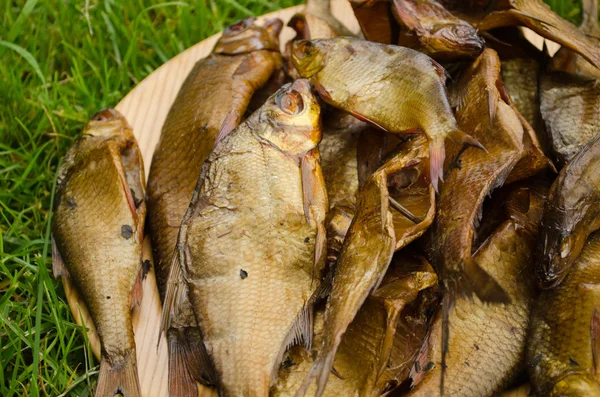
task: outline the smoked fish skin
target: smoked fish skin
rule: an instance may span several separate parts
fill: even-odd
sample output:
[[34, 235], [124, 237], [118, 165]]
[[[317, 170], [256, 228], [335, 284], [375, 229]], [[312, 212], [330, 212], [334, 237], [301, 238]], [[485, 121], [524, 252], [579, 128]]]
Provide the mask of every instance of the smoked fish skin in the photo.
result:
[[145, 185], [142, 157], [130, 127], [124, 117], [114, 110], [107, 109], [98, 113], [88, 122], [81, 137], [66, 154], [64, 162], [59, 171], [54, 212], [52, 223], [54, 275], [66, 278], [75, 285], [92, 319], [100, 340], [101, 350], [101, 361], [96, 396], [112, 396], [119, 392], [126, 397], [140, 396], [131, 308], [142, 298], [132, 296], [136, 282], [140, 283], [137, 287], [141, 293], [142, 243], [146, 209], [144, 201]]

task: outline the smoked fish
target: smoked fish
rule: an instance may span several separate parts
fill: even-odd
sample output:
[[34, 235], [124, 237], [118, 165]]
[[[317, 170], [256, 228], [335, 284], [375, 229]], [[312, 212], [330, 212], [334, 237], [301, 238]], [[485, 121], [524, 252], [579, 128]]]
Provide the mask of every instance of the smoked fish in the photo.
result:
[[[335, 355], [343, 335], [370, 293], [378, 286], [385, 275], [394, 253], [422, 235], [431, 224], [435, 213], [435, 193], [424, 175], [428, 156], [427, 140], [422, 136], [417, 136], [398, 151], [397, 155], [383, 165], [366, 181], [359, 194], [356, 214], [344, 241], [333, 276], [332, 288], [325, 314], [322, 343], [317, 348], [317, 356], [296, 396], [304, 395], [316, 377], [317, 388], [316, 397], [322, 396], [333, 365]], [[414, 223], [392, 207], [402, 206], [407, 207], [409, 202], [415, 205], [408, 210], [420, 217], [420, 222]], [[403, 185], [397, 186], [398, 192], [394, 198], [387, 182], [396, 178]]]
[[600, 190], [600, 134], [598, 134], [563, 168], [551, 187], [544, 211], [540, 238], [538, 242], [536, 272], [542, 288], [553, 288], [557, 286], [563, 281], [572, 265], [581, 252], [588, 237], [592, 232], [600, 228], [600, 206], [598, 206]]
[[[157, 278], [160, 295], [164, 298], [167, 280], [181, 220], [190, 202], [202, 165], [212, 150], [220, 130], [231, 129], [239, 124], [251, 103], [253, 97], [261, 88], [269, 85], [269, 81], [281, 67], [282, 61], [279, 51], [278, 35], [282, 27], [282, 21], [275, 19], [260, 27], [250, 18], [235, 23], [226, 29], [209, 56], [197, 62], [182, 85], [163, 126], [160, 139], [153, 156], [148, 183], [148, 225], [152, 239]], [[169, 389], [172, 396], [197, 396], [197, 381], [207, 384], [214, 384], [215, 380], [211, 369], [201, 367], [201, 363], [206, 362], [206, 355], [191, 307], [185, 296], [166, 335], [169, 349]]]
[[455, 16], [435, 0], [393, 0], [392, 11], [401, 28], [397, 44], [403, 46], [419, 50], [437, 60], [454, 60], [462, 58], [475, 58], [483, 51], [485, 43], [476, 30], [467, 22]]
[[408, 48], [374, 43], [354, 38], [341, 37], [325, 40], [295, 41], [292, 50], [292, 61], [301, 77], [310, 79], [320, 96], [325, 102], [377, 127], [386, 131], [396, 133], [414, 133], [421, 129], [429, 138], [430, 165], [430, 180], [437, 191], [438, 180], [443, 180], [443, 167], [445, 155], [445, 138], [450, 137], [458, 141], [482, 148], [478, 142], [459, 129], [449, 104], [445, 87], [446, 72], [442, 66], [424, 54]]
[[142, 157], [130, 126], [122, 115], [111, 109], [105, 109], [94, 116], [87, 124], [80, 139], [69, 149], [59, 170], [52, 226], [53, 268], [55, 277], [61, 276], [64, 282], [74, 286], [82, 299], [80, 304], [91, 317], [101, 345], [101, 360], [97, 386], [95, 395], [99, 397], [121, 395], [125, 397], [137, 397], [141, 395], [137, 370], [136, 354], [131, 315], [131, 308], [141, 302], [142, 262], [142, 247], [146, 206], [144, 201], [145, 191], [145, 181]]
[[534, 307], [528, 342], [527, 357], [528, 369], [534, 392], [539, 396], [563, 397], [570, 396], [600, 396], [599, 356], [600, 352], [600, 317], [599, 313], [600, 295], [600, 234], [594, 232], [586, 242], [580, 256], [575, 262], [565, 280], [556, 288], [542, 292]]
[[165, 300], [163, 330], [168, 328], [171, 314], [183, 294], [187, 294], [191, 303], [206, 346], [219, 378], [219, 388], [222, 396], [267, 397], [283, 355], [289, 346], [301, 343], [310, 348], [312, 340], [312, 307], [317, 295], [325, 258], [325, 218], [328, 206], [325, 186], [318, 160], [318, 144], [321, 138], [320, 108], [307, 80], [297, 80], [292, 84], [285, 85], [257, 111], [218, 142], [203, 166], [190, 206], [183, 218]]
[[412, 374], [413, 389], [408, 395], [412, 397], [423, 396], [431, 397], [440, 395], [440, 378], [445, 364], [444, 395], [456, 397], [491, 396], [507, 387], [523, 367], [526, 345], [526, 339], [533, 300], [536, 295], [536, 287], [531, 264], [545, 199], [544, 192], [524, 186], [516, 186], [507, 199], [505, 220], [486, 240], [474, 254], [474, 260], [499, 283], [509, 296], [511, 303], [506, 305], [493, 305], [485, 304], [477, 298], [458, 297], [449, 316], [449, 338], [445, 363], [442, 357], [442, 313], [438, 312], [432, 324], [429, 337], [423, 345], [418, 364], [413, 367]]

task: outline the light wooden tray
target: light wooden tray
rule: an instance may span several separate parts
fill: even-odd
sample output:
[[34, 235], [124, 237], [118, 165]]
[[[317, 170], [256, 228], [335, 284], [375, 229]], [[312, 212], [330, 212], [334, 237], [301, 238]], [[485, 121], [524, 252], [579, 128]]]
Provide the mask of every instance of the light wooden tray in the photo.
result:
[[[220, 35], [214, 35], [181, 53], [156, 70], [133, 89], [116, 107], [127, 119], [132, 126], [144, 159], [146, 174], [148, 174], [153, 153], [160, 136], [162, 125], [183, 81], [196, 62], [209, 54]], [[157, 345], [159, 326], [161, 315], [161, 307], [153, 269], [144, 281], [142, 306], [134, 312], [134, 327], [137, 352], [139, 375], [143, 397], [168, 397], [168, 367], [166, 342], [163, 337], [158, 350]], [[359, 27], [351, 8], [347, 0], [332, 0], [332, 13], [353, 32], [358, 32]], [[268, 14], [258, 18], [259, 23], [269, 18], [279, 17], [286, 24], [293, 15], [302, 10], [303, 6], [297, 6]], [[281, 35], [280, 41], [282, 46], [294, 36], [294, 31], [286, 26]], [[528, 38], [541, 49], [543, 40], [532, 32], [527, 32]], [[200, 397], [217, 396], [211, 389], [200, 387]], [[146, 244], [145, 255], [150, 259], [150, 248]]]

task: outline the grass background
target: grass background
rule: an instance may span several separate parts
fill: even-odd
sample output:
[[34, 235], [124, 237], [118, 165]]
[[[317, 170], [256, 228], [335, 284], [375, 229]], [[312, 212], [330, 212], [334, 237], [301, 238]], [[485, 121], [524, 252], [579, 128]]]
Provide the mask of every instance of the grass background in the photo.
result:
[[[75, 395], [85, 396], [93, 394], [98, 365], [71, 316], [60, 283], [52, 278], [49, 239], [50, 210], [56, 170], [61, 158], [91, 114], [104, 107], [115, 106], [124, 95], [156, 68], [184, 49], [218, 31], [236, 19], [298, 4], [302, 0], [202, 0], [193, 2], [144, 0], [18, 1], [0, 0], [0, 379], [0, 396]], [[573, 0], [547, 0], [562, 15], [576, 24], [580, 18], [580, 2]]]

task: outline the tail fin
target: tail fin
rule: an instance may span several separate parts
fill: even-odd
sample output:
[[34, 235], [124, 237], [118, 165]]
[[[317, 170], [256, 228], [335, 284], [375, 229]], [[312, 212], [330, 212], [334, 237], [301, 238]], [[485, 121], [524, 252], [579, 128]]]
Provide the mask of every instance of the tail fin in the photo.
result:
[[[208, 385], [215, 385], [216, 383], [212, 373], [206, 371], [208, 359], [203, 343], [190, 343], [184, 330], [171, 328], [168, 332], [169, 370], [169, 392], [170, 396], [194, 397], [198, 396], [198, 389], [196, 381]], [[189, 329], [193, 332], [195, 331], [200, 332], [196, 329]]]
[[95, 397], [112, 397], [119, 394], [125, 397], [141, 397], [140, 387], [139, 383], [135, 353], [131, 352], [123, 362], [112, 364], [103, 356], [101, 360], [97, 387]]
[[431, 140], [429, 149], [430, 155], [429, 172], [430, 170], [430, 180], [434, 189], [437, 193], [439, 192], [438, 187], [438, 181], [443, 181], [443, 170], [445, 158], [445, 143], [443, 138], [437, 138]]
[[475, 138], [468, 134], [460, 130], [453, 130], [449, 135], [450, 138], [456, 142], [461, 144], [475, 147], [484, 151], [487, 153], [487, 149]]
[[481, 301], [489, 303], [510, 303], [510, 298], [504, 289], [498, 284], [496, 280], [483, 269], [471, 258], [470, 258], [464, 262], [464, 270], [462, 288], [462, 292], [459, 284], [458, 283], [459, 289], [456, 293], [464, 293], [477, 295]]

